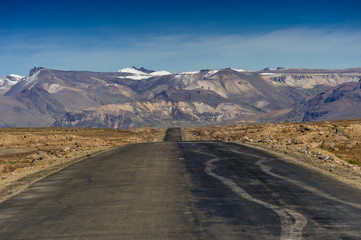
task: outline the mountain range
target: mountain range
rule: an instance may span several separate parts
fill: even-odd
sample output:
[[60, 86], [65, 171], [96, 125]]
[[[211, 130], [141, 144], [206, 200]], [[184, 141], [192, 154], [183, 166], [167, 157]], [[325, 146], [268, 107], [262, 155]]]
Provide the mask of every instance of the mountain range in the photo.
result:
[[42, 126], [73, 127], [135, 128], [143, 126], [155, 127], [208, 125], [240, 123], [258, 123], [288, 121], [307, 121], [330, 120], [361, 117], [361, 68], [337, 70], [268, 68], [258, 71], [248, 71], [233, 68], [217, 69], [206, 69], [192, 72], [172, 73], [165, 71], [155, 71], [134, 67], [113, 72], [65, 71], [48, 69], [40, 67], [31, 69], [29, 76], [10, 75], [0, 78], [0, 127], [38, 127]]

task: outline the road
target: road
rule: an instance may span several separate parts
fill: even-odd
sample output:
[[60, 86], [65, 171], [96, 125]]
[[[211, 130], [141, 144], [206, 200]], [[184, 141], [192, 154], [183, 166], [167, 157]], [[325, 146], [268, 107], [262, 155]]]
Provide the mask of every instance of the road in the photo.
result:
[[305, 168], [287, 163], [267, 153], [231, 143], [215, 142], [182, 142], [179, 130], [173, 129], [168, 131], [168, 141], [160, 143], [150, 143], [127, 145], [100, 155], [88, 158], [35, 183], [23, 192], [0, 204], [0, 239], [58, 239], [158, 239], [296, 239], [361, 239], [361, 192]]

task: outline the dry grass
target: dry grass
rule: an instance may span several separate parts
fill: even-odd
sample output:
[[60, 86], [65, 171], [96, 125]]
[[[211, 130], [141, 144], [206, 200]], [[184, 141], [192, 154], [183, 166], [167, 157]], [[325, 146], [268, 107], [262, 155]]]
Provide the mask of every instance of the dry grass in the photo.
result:
[[184, 128], [183, 133], [187, 140], [215, 140], [240, 143], [270, 151], [281, 155], [289, 160], [303, 165], [339, 179], [355, 186], [361, 188], [361, 173], [360, 169], [361, 163], [361, 119], [353, 120], [331, 121], [322, 122], [294, 123], [261, 124], [221, 126], [213, 127]]

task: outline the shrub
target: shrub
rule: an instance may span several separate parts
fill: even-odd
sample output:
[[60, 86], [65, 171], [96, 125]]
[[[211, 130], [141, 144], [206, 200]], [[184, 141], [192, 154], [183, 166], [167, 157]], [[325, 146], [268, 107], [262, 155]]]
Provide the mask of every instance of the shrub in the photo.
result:
[[357, 161], [352, 159], [348, 159], [347, 161], [350, 165], [351, 164], [355, 165], [360, 166], [360, 165]]

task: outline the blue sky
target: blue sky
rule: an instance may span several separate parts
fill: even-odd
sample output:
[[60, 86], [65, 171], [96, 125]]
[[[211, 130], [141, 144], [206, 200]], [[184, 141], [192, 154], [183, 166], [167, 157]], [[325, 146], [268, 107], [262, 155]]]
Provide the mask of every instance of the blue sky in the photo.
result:
[[259, 0], [247, 1], [197, 1], [179, 0], [167, 1], [136, 1], [54, 0], [50, 1], [24, 0], [0, 0], [0, 77], [12, 73], [26, 75], [33, 66], [43, 66], [48, 68], [66, 70], [112, 71], [131, 66], [143, 66], [150, 69], [175, 72], [190, 71], [202, 69], [231, 67], [252, 70], [257, 70], [268, 66], [275, 67], [340, 68], [361, 67], [361, 0], [337, 0], [264, 1]]

